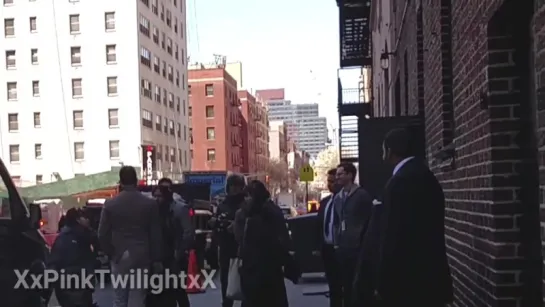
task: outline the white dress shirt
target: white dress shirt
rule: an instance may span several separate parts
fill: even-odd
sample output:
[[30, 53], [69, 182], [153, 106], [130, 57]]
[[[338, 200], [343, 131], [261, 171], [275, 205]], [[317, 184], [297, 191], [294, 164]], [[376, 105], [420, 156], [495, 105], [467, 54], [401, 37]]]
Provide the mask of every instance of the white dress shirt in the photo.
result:
[[395, 174], [409, 161], [415, 158], [414, 156], [410, 156], [412, 157], [408, 157], [399, 162], [395, 167], [393, 171], [393, 175], [397, 175]]

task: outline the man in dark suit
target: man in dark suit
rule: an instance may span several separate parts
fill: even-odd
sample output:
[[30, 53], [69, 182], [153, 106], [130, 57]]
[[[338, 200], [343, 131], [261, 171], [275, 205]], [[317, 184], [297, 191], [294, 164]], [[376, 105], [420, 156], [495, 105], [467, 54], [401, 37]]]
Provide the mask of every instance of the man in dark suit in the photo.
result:
[[[160, 264], [162, 240], [158, 206], [154, 200], [145, 196], [137, 190], [137, 172], [132, 166], [123, 166], [119, 172], [122, 191], [116, 196], [105, 201], [99, 225], [98, 234], [100, 245], [111, 261], [112, 274], [120, 276], [130, 274], [131, 270], [141, 270], [153, 268], [154, 274], [163, 269]], [[147, 293], [146, 289], [135, 289], [116, 287], [114, 291], [114, 307], [144, 307]]]
[[334, 206], [333, 202], [335, 194], [339, 191], [338, 186], [336, 183], [336, 169], [330, 169], [327, 174], [327, 185], [331, 194], [320, 201], [320, 204], [318, 212], [318, 240], [320, 247], [320, 253], [322, 257], [326, 276], [329, 288], [329, 293], [330, 307], [342, 307], [342, 287], [340, 271], [338, 260], [335, 255], [334, 242]]
[[337, 184], [342, 187], [335, 197], [333, 201], [335, 209], [334, 222], [335, 226], [334, 237], [335, 253], [340, 265], [340, 269], [342, 282], [343, 302], [343, 306], [350, 306], [352, 299], [352, 295], [353, 283], [355, 275], [355, 268], [357, 264], [361, 243], [361, 235], [366, 229], [372, 213], [372, 199], [365, 189], [355, 183], [357, 172], [356, 167], [350, 163], [342, 163], [337, 167], [336, 178]]
[[447, 260], [444, 227], [445, 200], [441, 185], [426, 165], [413, 155], [411, 134], [403, 129], [395, 129], [388, 133], [383, 144], [383, 159], [394, 167], [393, 174], [386, 187], [384, 198], [384, 211], [382, 215], [380, 254], [375, 295], [381, 306], [393, 307], [414, 305], [432, 307], [444, 306], [452, 301], [452, 281]]

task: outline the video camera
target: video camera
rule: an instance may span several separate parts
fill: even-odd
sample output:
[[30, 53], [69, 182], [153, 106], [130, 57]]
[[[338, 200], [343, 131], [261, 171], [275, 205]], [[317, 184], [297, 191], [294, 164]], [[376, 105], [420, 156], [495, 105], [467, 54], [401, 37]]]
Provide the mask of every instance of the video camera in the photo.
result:
[[216, 221], [212, 227], [214, 229], [220, 231], [225, 231], [231, 224], [232, 222], [233, 221], [228, 219], [227, 213], [222, 213], [220, 214], [215, 216], [216, 220]]

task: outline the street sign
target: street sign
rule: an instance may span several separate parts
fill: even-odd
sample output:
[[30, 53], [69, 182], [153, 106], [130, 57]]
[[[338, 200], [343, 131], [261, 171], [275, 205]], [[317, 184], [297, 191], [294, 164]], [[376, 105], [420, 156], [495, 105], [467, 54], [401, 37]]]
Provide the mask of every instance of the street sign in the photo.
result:
[[312, 167], [308, 164], [306, 164], [300, 169], [299, 180], [305, 182], [312, 182], [314, 179], [314, 171]]

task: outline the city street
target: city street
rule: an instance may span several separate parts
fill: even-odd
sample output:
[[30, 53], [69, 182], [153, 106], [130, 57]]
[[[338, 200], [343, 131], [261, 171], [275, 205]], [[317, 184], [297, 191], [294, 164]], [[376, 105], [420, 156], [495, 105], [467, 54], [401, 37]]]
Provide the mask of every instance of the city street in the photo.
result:
[[[286, 283], [290, 306], [303, 306], [324, 307], [328, 306], [328, 299], [323, 295], [305, 295], [302, 293], [320, 293], [327, 288], [322, 278], [316, 278], [320, 276], [304, 276], [306, 277], [299, 285], [294, 285], [287, 280]], [[221, 294], [218, 287], [217, 289], [208, 289], [205, 293], [199, 294], [190, 294], [191, 307], [206, 307], [221, 306]], [[112, 288], [107, 289], [99, 289], [95, 294], [96, 300], [100, 307], [112, 307]], [[57, 307], [59, 306], [54, 298], [53, 298], [48, 307]], [[216, 278], [216, 285], [219, 287], [219, 282]], [[235, 306], [240, 306], [236, 304]]]

